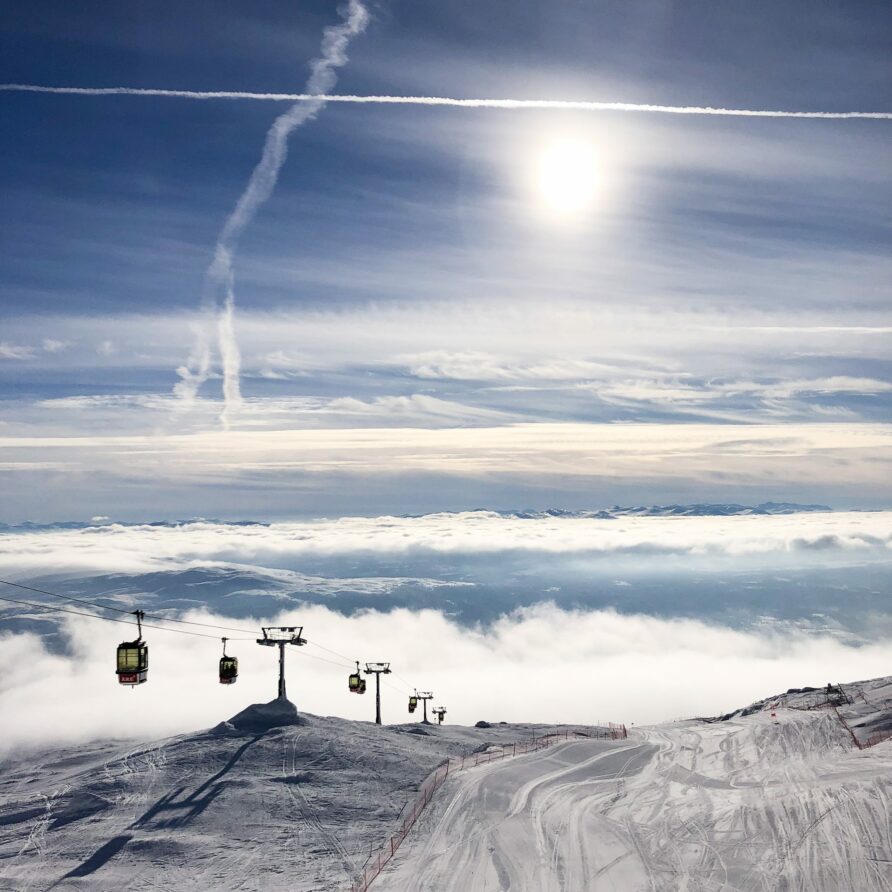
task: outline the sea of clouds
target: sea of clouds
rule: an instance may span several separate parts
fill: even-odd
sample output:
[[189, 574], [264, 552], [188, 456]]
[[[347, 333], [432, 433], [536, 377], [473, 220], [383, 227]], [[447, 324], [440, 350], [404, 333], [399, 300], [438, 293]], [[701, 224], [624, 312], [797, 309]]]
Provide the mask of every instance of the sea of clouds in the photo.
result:
[[[466, 724], [480, 720], [594, 723], [597, 719], [641, 723], [724, 712], [792, 686], [874, 677], [888, 672], [889, 639], [856, 648], [831, 638], [788, 632], [745, 633], [692, 620], [620, 615], [612, 611], [570, 612], [545, 604], [515, 612], [486, 627], [469, 629], [434, 611], [367, 611], [347, 617], [315, 604], [299, 613], [310, 645], [289, 649], [287, 660], [288, 695], [304, 712], [372, 720], [374, 698], [351, 695], [346, 688], [350, 665], [329, 650], [362, 660], [389, 660], [397, 674], [388, 677], [382, 694], [385, 723], [409, 721], [406, 700], [413, 686], [432, 691], [451, 722]], [[220, 686], [215, 676], [220, 642], [148, 629], [150, 648], [149, 682], [132, 691], [116, 685], [113, 649], [128, 628], [70, 616], [61, 625], [70, 651], [64, 655], [48, 651], [39, 635], [6, 633], [0, 636], [0, 720], [5, 728], [2, 750], [106, 737], [153, 738], [210, 727], [251, 703], [272, 700], [276, 692], [277, 652], [256, 645], [249, 635], [229, 643], [228, 651], [239, 656], [241, 676], [235, 686]], [[245, 621], [195, 612], [188, 618], [238, 627]], [[292, 612], [257, 619], [257, 625], [295, 622]]]
[[[101, 518], [89, 526], [8, 529], [0, 533], [0, 577], [128, 610], [136, 609], [245, 630], [229, 632], [182, 626], [207, 638], [150, 628], [150, 682], [132, 693], [117, 686], [114, 674], [114, 647], [133, 632], [132, 627], [6, 603], [0, 615], [0, 722], [6, 730], [3, 748], [82, 740], [103, 735], [143, 738], [205, 728], [275, 693], [275, 653], [254, 643], [261, 625], [302, 624], [311, 644], [288, 655], [289, 695], [306, 711], [368, 720], [372, 700], [348, 695], [345, 679], [353, 660], [390, 660], [396, 670], [384, 692], [386, 722], [406, 721], [405, 701], [414, 686], [433, 690], [452, 721], [653, 722], [680, 716], [723, 712], [792, 686], [871, 677], [889, 672], [888, 582], [892, 545], [892, 512], [800, 512], [780, 515], [636, 516], [523, 515], [473, 511], [419, 516], [346, 517], [271, 524], [242, 524], [203, 520], [171, 524], [115, 524]], [[215, 670], [221, 647], [218, 634], [233, 638], [228, 648], [241, 659], [242, 677], [232, 690], [216, 683]], [[60, 606], [63, 601], [4, 585], [2, 596]]]

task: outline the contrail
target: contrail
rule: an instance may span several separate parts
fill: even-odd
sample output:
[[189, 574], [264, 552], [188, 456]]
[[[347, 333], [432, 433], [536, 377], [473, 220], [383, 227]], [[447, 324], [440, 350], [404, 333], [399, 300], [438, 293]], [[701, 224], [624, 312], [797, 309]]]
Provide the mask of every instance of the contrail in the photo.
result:
[[434, 106], [517, 110], [531, 109], [574, 110], [600, 112], [623, 112], [767, 118], [844, 119], [892, 120], [892, 112], [843, 111], [839, 112], [744, 109], [701, 106], [681, 106], [602, 101], [545, 99], [467, 98], [424, 96], [361, 95], [323, 94], [308, 84], [312, 92], [302, 93], [279, 93], [236, 91], [198, 91], [144, 88], [114, 87], [99, 88], [79, 87], [61, 87], [21, 84], [0, 84], [0, 91], [80, 95], [85, 96], [133, 96], [190, 99], [197, 100], [238, 100], [304, 103], [310, 104], [331, 102], [357, 104]]
[[206, 274], [202, 300], [203, 320], [196, 332], [195, 342], [186, 365], [177, 370], [180, 380], [173, 390], [190, 405], [210, 373], [211, 355], [212, 323], [216, 315], [216, 333], [223, 374], [224, 408], [221, 421], [227, 426], [230, 412], [241, 404], [240, 381], [241, 359], [234, 328], [235, 295], [234, 290], [233, 258], [243, 231], [274, 190], [280, 170], [287, 156], [287, 140], [292, 131], [314, 117], [327, 101], [327, 93], [337, 82], [336, 70], [347, 62], [346, 50], [351, 38], [363, 31], [369, 20], [368, 12], [360, 0], [349, 0], [342, 12], [343, 23], [324, 29], [320, 56], [310, 63], [311, 73], [307, 83], [308, 94], [275, 120], [268, 132], [261, 157], [235, 207], [224, 224], [215, 247], [214, 258]]

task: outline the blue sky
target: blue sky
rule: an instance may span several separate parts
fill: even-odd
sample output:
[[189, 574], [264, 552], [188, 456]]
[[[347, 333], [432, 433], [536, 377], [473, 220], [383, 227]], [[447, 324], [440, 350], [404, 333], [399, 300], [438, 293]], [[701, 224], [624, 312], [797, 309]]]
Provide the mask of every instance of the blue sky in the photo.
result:
[[[0, 232], [0, 468], [6, 493], [0, 520], [112, 517], [273, 516], [697, 501], [789, 499], [845, 507], [887, 507], [892, 368], [889, 305], [890, 123], [333, 105], [294, 132], [275, 192], [246, 230], [235, 255], [235, 336], [241, 352], [243, 407], [222, 427], [219, 357], [196, 402], [185, 406], [171, 394], [193, 343], [192, 331], [216, 239], [260, 156], [266, 130], [284, 107], [266, 103], [0, 93], [3, 213]], [[338, 93], [577, 99], [817, 111], [888, 110], [890, 12], [886, 4], [734, 3], [393, 3], [371, 4], [371, 24], [351, 42], [336, 88]], [[325, 28], [339, 21], [334, 3], [78, 4], [37, 2], [7, 12], [0, 34], [0, 83], [301, 91]], [[534, 172], [550, 146], [568, 138], [589, 148], [597, 182], [592, 201], [569, 218], [545, 212]]]

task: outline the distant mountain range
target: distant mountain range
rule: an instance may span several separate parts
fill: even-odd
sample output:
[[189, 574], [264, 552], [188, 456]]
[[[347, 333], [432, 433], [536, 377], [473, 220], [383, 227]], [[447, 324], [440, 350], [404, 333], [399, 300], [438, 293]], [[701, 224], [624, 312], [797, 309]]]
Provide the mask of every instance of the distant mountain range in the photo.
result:
[[549, 509], [537, 512], [504, 512], [505, 516], [534, 519], [548, 517], [590, 518], [607, 519], [632, 516], [649, 517], [678, 516], [725, 516], [748, 515], [784, 515], [809, 512], [832, 512], [832, 508], [826, 505], [771, 502], [767, 502], [754, 506], [749, 506], [738, 504], [700, 504], [684, 505], [676, 504], [661, 506], [635, 506], [631, 507], [617, 506], [607, 509], [570, 511], [559, 509]]
[[[832, 512], [832, 508], [826, 505], [779, 502], [766, 502], [753, 506], [737, 504], [697, 504], [687, 505], [675, 504], [660, 506], [614, 506], [610, 508], [585, 510], [567, 510], [555, 508], [538, 511], [494, 511], [484, 508], [477, 508], [470, 512], [435, 512], [440, 513], [474, 513], [478, 512], [495, 513], [505, 517], [526, 519], [563, 518], [581, 518], [610, 519], [620, 517], [711, 516], [760, 515], [784, 515], [809, 512]], [[222, 520], [213, 518], [193, 518], [168, 521], [122, 522], [110, 521], [95, 522], [65, 521], [43, 523], [25, 522], [18, 524], [0, 523], [0, 532], [13, 532], [67, 529], [83, 529], [115, 523], [122, 526], [142, 526], [173, 527], [194, 523], [206, 523], [233, 526], [269, 526], [269, 524], [257, 521]], [[421, 517], [425, 515], [402, 515], [406, 517]]]

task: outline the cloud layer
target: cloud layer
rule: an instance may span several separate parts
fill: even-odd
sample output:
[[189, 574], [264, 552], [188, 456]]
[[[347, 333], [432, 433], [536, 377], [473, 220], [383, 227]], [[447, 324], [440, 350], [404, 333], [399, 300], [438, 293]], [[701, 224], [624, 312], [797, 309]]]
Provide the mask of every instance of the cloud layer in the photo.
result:
[[[636, 489], [662, 501], [669, 484], [695, 494], [711, 489], [713, 501], [726, 491], [735, 502], [747, 487], [762, 501], [797, 493], [798, 501], [833, 501], [843, 492], [872, 501], [892, 498], [892, 485], [877, 473], [887, 463], [892, 439], [892, 426], [881, 424], [706, 425], [702, 424], [539, 424], [446, 428], [390, 427], [209, 432], [183, 435], [55, 437], [36, 436], [0, 437], [0, 471], [12, 472], [23, 483], [27, 474], [52, 474], [64, 468], [77, 474], [59, 482], [63, 488], [88, 486], [97, 476], [130, 484], [141, 481], [170, 488], [171, 507], [160, 514], [204, 513], [207, 509], [186, 494], [184, 487], [212, 484], [230, 489], [253, 479], [323, 489], [332, 474], [397, 486], [417, 475], [436, 475], [455, 480], [503, 482], [525, 490], [537, 486], [559, 491], [586, 486], [592, 494], [587, 505], [604, 502], [597, 494], [620, 480], [630, 496]], [[22, 509], [13, 502], [5, 507], [15, 512], [9, 519], [20, 521]], [[88, 515], [118, 511], [90, 505]], [[150, 503], [142, 497], [142, 518], [151, 513]]]
[[[853, 648], [827, 638], [788, 634], [745, 634], [688, 620], [667, 620], [602, 612], [583, 613], [543, 605], [506, 617], [487, 629], [469, 630], [434, 612], [369, 612], [347, 618], [317, 606], [257, 621], [266, 624], [303, 624], [307, 638], [355, 660], [390, 660], [396, 673], [383, 688], [384, 718], [389, 723], [407, 721], [406, 698], [414, 685], [435, 692], [435, 702], [447, 706], [450, 721], [466, 725], [478, 720], [594, 723], [598, 719], [641, 723], [730, 710], [789, 687], [879, 676], [888, 670], [889, 641]], [[34, 634], [0, 635], [0, 717], [5, 729], [1, 748], [72, 742], [104, 735], [151, 738], [208, 727], [232, 715], [251, 702], [266, 701], [275, 695], [276, 656], [250, 640], [232, 642], [228, 649], [240, 659], [240, 679], [234, 687], [222, 689], [215, 677], [220, 642], [153, 631], [148, 635], [152, 656], [149, 682], [134, 693], [118, 687], [114, 677], [114, 648], [126, 627], [69, 617], [62, 625], [69, 655], [50, 654]], [[288, 694], [304, 711], [371, 720], [373, 702], [347, 694], [348, 663], [313, 644], [288, 652]], [[241, 626], [246, 623], [201, 613], [189, 618]]]
[[417, 553], [452, 555], [515, 553], [570, 555], [676, 555], [696, 558], [774, 560], [820, 558], [829, 561], [892, 560], [892, 512], [844, 512], [777, 515], [588, 518], [584, 517], [515, 517], [484, 511], [406, 517], [348, 517], [326, 520], [249, 525], [201, 521], [172, 525], [106, 525], [80, 529], [51, 529], [0, 534], [0, 571], [20, 577], [48, 571], [55, 573], [143, 573], [180, 570], [223, 563], [264, 568], [298, 566], [305, 558], [379, 555], [395, 559]]

